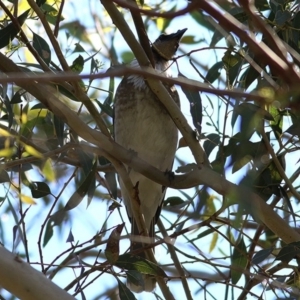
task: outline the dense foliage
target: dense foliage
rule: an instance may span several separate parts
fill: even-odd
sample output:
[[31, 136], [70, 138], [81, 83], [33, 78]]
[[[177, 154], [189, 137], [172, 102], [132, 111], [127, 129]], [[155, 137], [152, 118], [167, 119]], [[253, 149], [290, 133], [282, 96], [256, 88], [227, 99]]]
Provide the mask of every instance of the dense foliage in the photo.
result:
[[[235, 3], [227, 1], [127, 1], [118, 0], [84, 1], [27, 0], [23, 1], [1, 1], [0, 58], [0, 182], [0, 241], [4, 247], [20, 257], [78, 299], [134, 299], [142, 296], [132, 294], [124, 284], [126, 276], [136, 277], [137, 271], [154, 275], [162, 279], [155, 293], [146, 296], [151, 298], [178, 299], [178, 294], [187, 299], [220, 299], [220, 292], [224, 299], [282, 299], [299, 297], [299, 272], [300, 234], [298, 229], [299, 191], [300, 75], [300, 20], [299, 1], [240, 0]], [[113, 142], [113, 98], [120, 76], [136, 72], [144, 77], [151, 89], [158, 90], [158, 100], [165, 105], [181, 133], [181, 137], [174, 166], [174, 176], [160, 172], [141, 160], [128, 149], [124, 149]], [[128, 254], [128, 221], [115, 175], [124, 176], [124, 163], [169, 188], [157, 228], [156, 261], [149, 262]], [[150, 43], [162, 32], [173, 32], [188, 27], [172, 67], [173, 77], [169, 81], [175, 83], [180, 93], [182, 113], [174, 107], [159, 80], [159, 75], [151, 70]], [[0, 268], [1, 299], [22, 298], [22, 292], [3, 284], [4, 271]], [[125, 66], [135, 56], [143, 69], [137, 70]]]

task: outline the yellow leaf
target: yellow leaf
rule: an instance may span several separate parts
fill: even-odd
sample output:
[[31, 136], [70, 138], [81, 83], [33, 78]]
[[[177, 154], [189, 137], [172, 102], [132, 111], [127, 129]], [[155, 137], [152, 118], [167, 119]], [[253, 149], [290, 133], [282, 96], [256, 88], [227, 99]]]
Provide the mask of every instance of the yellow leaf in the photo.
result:
[[218, 234], [219, 233], [215, 232], [214, 231], [212, 241], [209, 248], [209, 252], [212, 252], [214, 249], [217, 243], [218, 238]]
[[21, 194], [20, 195], [20, 200], [25, 203], [28, 204], [33, 205], [37, 203], [30, 197], [22, 194]]
[[214, 202], [215, 197], [214, 196], [210, 196], [207, 200], [207, 204], [205, 208], [204, 217], [204, 219], [207, 219], [208, 218], [216, 212], [216, 208]]
[[11, 136], [11, 134], [7, 131], [1, 128], [0, 129], [0, 136]]
[[52, 166], [52, 162], [50, 158], [48, 159], [47, 159], [43, 167], [42, 172], [45, 177], [48, 181], [54, 181], [55, 179], [55, 174], [54, 170]]
[[275, 97], [275, 93], [273, 89], [268, 87], [264, 87], [258, 90], [259, 95], [265, 97], [265, 101], [269, 103], [273, 102]]
[[38, 117], [46, 117], [48, 112], [48, 110], [46, 109], [33, 109], [35, 110], [30, 110], [27, 115], [28, 120], [31, 120]]
[[22, 112], [21, 118], [21, 122], [22, 124], [26, 124], [27, 122], [27, 114], [23, 113]]
[[32, 146], [28, 145], [25, 144], [24, 147], [26, 152], [31, 155], [38, 158], [43, 158], [43, 155], [38, 151], [34, 148]]
[[238, 56], [234, 55], [233, 55], [229, 52], [225, 52], [225, 53], [222, 59], [223, 63], [227, 66], [225, 67], [231, 68], [235, 66], [239, 61]]
[[21, 0], [20, 2], [19, 0], [18, 7], [19, 12], [21, 12], [25, 11], [30, 8], [31, 8], [27, 1], [28, 0]]
[[0, 150], [0, 157], [12, 157], [16, 150], [16, 148], [15, 147], [12, 147], [8, 148], [4, 148]]
[[[27, 1], [28, 0], [21, 0], [17, 2], [18, 4], [18, 10], [19, 14], [17, 15], [19, 15], [27, 10], [31, 8]], [[12, 5], [11, 4], [7, 4], [7, 8], [11, 9], [12, 7]], [[11, 0], [10, 2], [12, 2]]]
[[159, 31], [162, 31], [164, 27], [164, 24], [166, 20], [163, 18], [157, 18], [156, 21], [157, 29], [158, 27]]
[[22, 51], [24, 51], [25, 61], [28, 63], [34, 63], [35, 61], [35, 59], [31, 52], [27, 49], [29, 48], [26, 48]]

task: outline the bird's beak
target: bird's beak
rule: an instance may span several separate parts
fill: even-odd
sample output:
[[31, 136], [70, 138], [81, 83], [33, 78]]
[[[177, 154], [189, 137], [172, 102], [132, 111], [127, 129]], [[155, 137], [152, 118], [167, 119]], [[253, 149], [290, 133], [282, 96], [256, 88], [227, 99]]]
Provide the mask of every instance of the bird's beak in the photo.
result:
[[177, 40], [179, 42], [183, 35], [187, 29], [186, 27], [185, 29], [179, 30], [175, 33], [169, 34], [164, 36], [164, 41]]
[[177, 38], [179, 41], [187, 30], [187, 28], [183, 28], [185, 29], [179, 30], [178, 29], [177, 33], [174, 33], [174, 38]]

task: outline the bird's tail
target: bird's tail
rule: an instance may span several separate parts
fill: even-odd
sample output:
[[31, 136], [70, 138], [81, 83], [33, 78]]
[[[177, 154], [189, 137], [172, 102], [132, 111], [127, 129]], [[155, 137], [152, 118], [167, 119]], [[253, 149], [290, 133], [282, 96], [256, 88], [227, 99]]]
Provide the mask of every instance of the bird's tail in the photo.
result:
[[[156, 285], [156, 281], [154, 277], [152, 275], [144, 274], [138, 274], [138, 271], [137, 274], [136, 278], [133, 278], [127, 277], [127, 286], [134, 292], [139, 293], [145, 291], [149, 292], [153, 291]], [[134, 236], [132, 241], [131, 242], [130, 250], [133, 251], [137, 251], [143, 248], [149, 243], [153, 243], [155, 242], [154, 233], [155, 235], [154, 228], [155, 224], [154, 219], [151, 223], [149, 230], [149, 237], [145, 243], [145, 239], [144, 241], [144, 246], [143, 243], [137, 240], [139, 236], [141, 236], [136, 223], [133, 219], [131, 221], [132, 225], [131, 234]], [[134, 255], [140, 256], [142, 258], [147, 259], [146, 251], [142, 251]]]

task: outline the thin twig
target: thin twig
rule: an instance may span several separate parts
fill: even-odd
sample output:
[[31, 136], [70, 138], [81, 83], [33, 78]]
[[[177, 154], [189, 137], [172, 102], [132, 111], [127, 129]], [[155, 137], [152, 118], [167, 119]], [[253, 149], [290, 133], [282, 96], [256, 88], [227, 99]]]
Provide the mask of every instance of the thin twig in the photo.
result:
[[133, 8], [133, 7], [138, 8], [137, 3], [136, 5], [136, 0], [132, 0], [131, 7], [129, 8], [132, 16], [139, 39], [140, 42], [153, 68], [155, 68], [155, 64], [154, 60], [153, 53], [150, 47], [148, 35], [147, 35], [143, 21], [140, 13]]
[[116, 3], [120, 6], [124, 8], [129, 9], [133, 11], [138, 12], [144, 15], [155, 17], [165, 18], [166, 19], [170, 19], [175, 18], [175, 17], [184, 15], [193, 11], [201, 7], [200, 2], [201, 1], [195, 1], [191, 3], [188, 3], [187, 7], [183, 9], [176, 12], [164, 12], [152, 10], [144, 9], [140, 8], [132, 3], [126, 0], [114, 0], [112, 1]]
[[167, 78], [156, 72], [151, 68], [144, 68], [140, 69], [123, 66], [120, 67], [111, 69], [105, 72], [96, 74], [76, 74], [72, 72], [50, 73], [32, 74], [11, 72], [4, 74], [0, 74], [0, 83], [9, 83], [13, 82], [17, 84], [34, 82], [47, 83], [50, 81], [57, 83], [63, 82], [67, 80], [94, 79], [99, 79], [117, 76], [122, 76], [134, 74], [160, 80], [188, 88], [195, 91], [199, 91], [213, 94], [221, 96], [240, 97], [246, 100], [254, 100], [263, 102], [267, 99], [256, 91], [249, 93], [239, 89], [225, 90], [227, 89], [216, 89], [205, 83], [202, 83], [196, 80], [179, 77], [169, 77]]
[[[171, 256], [172, 262], [173, 260], [174, 265], [178, 272], [180, 276], [184, 291], [185, 291], [186, 299], [191, 300], [193, 300], [188, 283], [186, 277], [186, 275], [183, 269], [176, 253], [175, 249], [173, 245], [169, 243], [166, 243], [167, 246]], [[163, 236], [163, 237], [165, 241], [168, 237], [168, 235], [160, 218], [159, 217], [157, 224]]]
[[62, 52], [58, 42], [51, 29], [49, 23], [48, 23], [44, 13], [41, 10], [34, 0], [27, 0], [28, 3], [37, 15], [43, 26], [49, 39], [50, 40], [57, 57], [64, 71], [70, 71], [70, 68], [67, 63]]
[[59, 27], [61, 19], [64, 6], [65, 2], [65, 0], [61, 0], [60, 7], [58, 13], [56, 17], [57, 18], [53, 34], [54, 34], [55, 39], [56, 38], [58, 37]]

